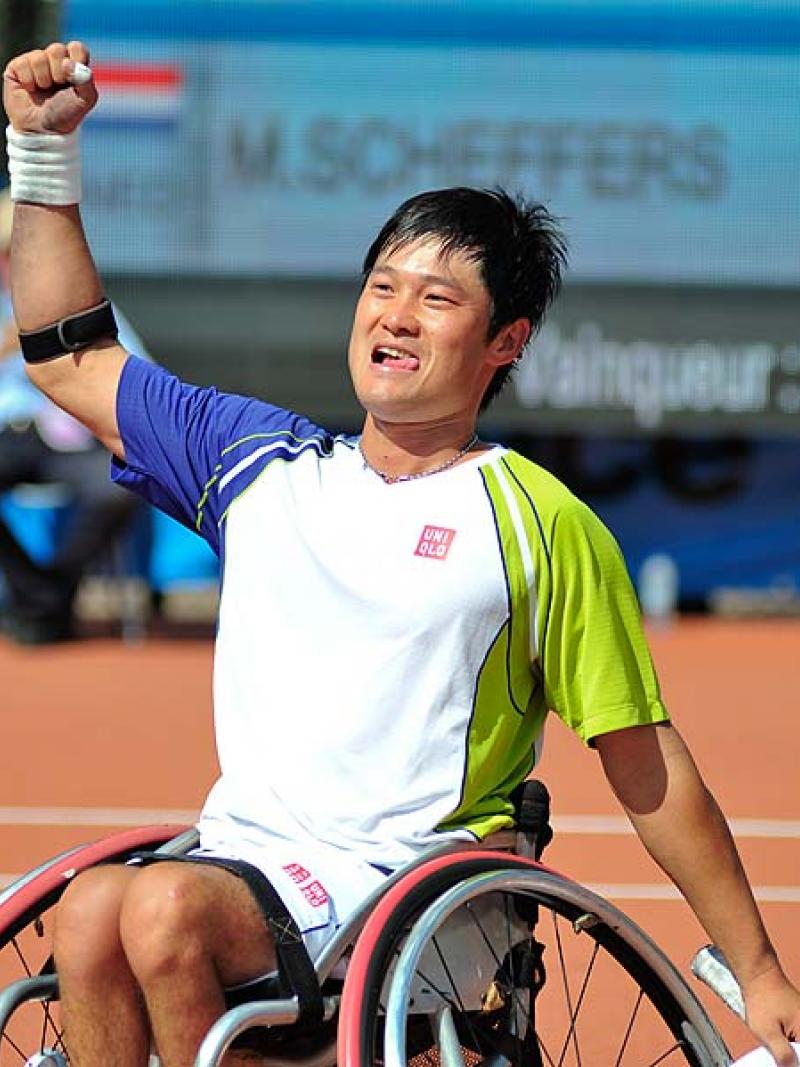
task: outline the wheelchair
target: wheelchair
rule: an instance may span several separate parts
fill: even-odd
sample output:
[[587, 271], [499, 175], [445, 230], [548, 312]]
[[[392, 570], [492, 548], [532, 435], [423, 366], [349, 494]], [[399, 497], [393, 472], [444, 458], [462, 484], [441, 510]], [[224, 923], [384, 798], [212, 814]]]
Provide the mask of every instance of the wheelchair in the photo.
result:
[[[732, 1061], [728, 1049], [687, 982], [647, 934], [609, 902], [539, 862], [549, 837], [549, 797], [541, 782], [527, 782], [519, 793], [517, 827], [480, 843], [447, 842], [395, 874], [352, 915], [314, 963], [316, 985], [311, 1022], [306, 999], [277, 972], [251, 986], [258, 999], [237, 999], [206, 1035], [194, 1067], [218, 1067], [229, 1047], [244, 1044], [272, 1067], [536, 1067], [685, 1064], [695, 1067], [723, 1067]], [[0, 1066], [69, 1063], [59, 1026], [58, 985], [49, 948], [52, 913], [64, 888], [77, 873], [99, 863], [122, 862], [144, 849], [178, 857], [198, 841], [194, 829], [153, 826], [123, 832], [65, 852], [22, 877], [0, 894]]]

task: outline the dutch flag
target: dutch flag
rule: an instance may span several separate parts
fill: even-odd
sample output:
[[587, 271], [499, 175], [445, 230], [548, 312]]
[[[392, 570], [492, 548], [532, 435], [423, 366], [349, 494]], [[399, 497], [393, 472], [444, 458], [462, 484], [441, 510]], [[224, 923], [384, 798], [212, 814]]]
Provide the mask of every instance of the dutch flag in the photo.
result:
[[151, 62], [124, 63], [114, 62], [93, 65], [94, 78], [101, 96], [100, 104], [89, 119], [93, 125], [115, 129], [172, 130], [177, 125], [181, 111], [184, 83], [183, 69], [178, 64]]

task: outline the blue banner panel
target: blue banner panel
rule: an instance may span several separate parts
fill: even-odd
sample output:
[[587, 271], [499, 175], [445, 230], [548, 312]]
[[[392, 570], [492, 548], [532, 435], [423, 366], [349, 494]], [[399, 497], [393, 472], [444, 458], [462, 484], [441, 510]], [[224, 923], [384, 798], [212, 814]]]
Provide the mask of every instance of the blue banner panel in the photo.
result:
[[729, 603], [759, 591], [759, 606], [777, 610], [800, 605], [800, 458], [795, 440], [750, 441], [737, 437], [698, 440], [664, 439], [657, 441], [586, 440], [577, 444], [570, 469], [561, 473], [581, 492], [618, 538], [632, 575], [636, 581], [647, 558], [662, 553], [675, 563], [680, 601], [696, 606], [720, 601], [726, 593]]
[[[123, 272], [217, 274], [352, 275], [376, 228], [401, 200], [423, 188], [460, 184], [508, 187], [545, 202], [566, 221], [575, 280], [797, 285], [800, 281], [800, 110], [800, 5], [793, 3], [511, 3], [458, 0], [243, 2], [71, 0], [66, 6], [66, 35], [87, 40], [97, 63], [102, 102], [86, 128], [87, 210], [98, 257], [104, 267]], [[172, 80], [156, 84], [163, 69], [172, 70]]]

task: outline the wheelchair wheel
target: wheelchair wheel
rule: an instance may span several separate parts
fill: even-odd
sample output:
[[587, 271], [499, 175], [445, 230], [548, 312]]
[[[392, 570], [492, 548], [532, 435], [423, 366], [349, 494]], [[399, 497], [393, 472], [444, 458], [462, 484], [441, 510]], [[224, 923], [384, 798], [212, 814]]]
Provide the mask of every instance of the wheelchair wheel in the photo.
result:
[[[192, 832], [179, 837], [183, 828], [172, 826], [150, 826], [122, 832], [63, 853], [13, 883], [0, 893], [0, 1067], [15, 1067], [24, 1063], [33, 1053], [46, 1048], [63, 1051], [58, 1015], [57, 990], [51, 961], [52, 921], [56, 904], [72, 878], [81, 871], [101, 863], [123, 861], [136, 850], [156, 848], [174, 840], [176, 852], [193, 843]], [[26, 982], [24, 992], [20, 982], [40, 978], [39, 982]], [[35, 999], [16, 1002], [31, 993]]]
[[[378, 905], [360, 935], [349, 966], [341, 1005], [338, 1061], [341, 1067], [539, 1067], [678, 1064], [721, 1067], [731, 1062], [727, 1048], [687, 984], [649, 937], [614, 906], [568, 879], [520, 857], [474, 852], [436, 860], [397, 885]], [[483, 865], [483, 873], [475, 873], [476, 860]]]

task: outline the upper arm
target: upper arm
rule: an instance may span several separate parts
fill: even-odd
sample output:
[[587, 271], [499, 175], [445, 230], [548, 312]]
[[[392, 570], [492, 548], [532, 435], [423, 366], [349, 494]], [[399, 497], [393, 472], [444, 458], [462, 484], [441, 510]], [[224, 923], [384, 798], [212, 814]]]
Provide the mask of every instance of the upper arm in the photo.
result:
[[125, 459], [117, 418], [117, 394], [123, 367], [128, 357], [127, 351], [121, 345], [110, 342], [91, 347], [74, 354], [39, 364], [26, 364], [27, 373], [32, 382], [60, 407], [86, 426], [119, 459]]
[[670, 793], [687, 783], [702, 790], [702, 783], [690, 751], [677, 729], [665, 723], [619, 730], [597, 737], [594, 742], [599, 754], [606, 777], [612, 789], [633, 820], [652, 814], [662, 808]]
[[610, 732], [593, 739], [607, 779], [614, 793], [627, 810], [654, 810], [659, 807], [666, 790], [666, 768], [658, 726], [641, 726]]
[[141, 494], [154, 505], [202, 535], [216, 551], [220, 550], [224, 516], [236, 497], [248, 489], [268, 463], [290, 460], [310, 447], [320, 455], [330, 449], [329, 436], [301, 417], [256, 399], [221, 393], [214, 388], [186, 384], [160, 366], [132, 356], [125, 364], [119, 383], [117, 409], [119, 432], [125, 451], [124, 461], [113, 463], [112, 475], [118, 483]]

